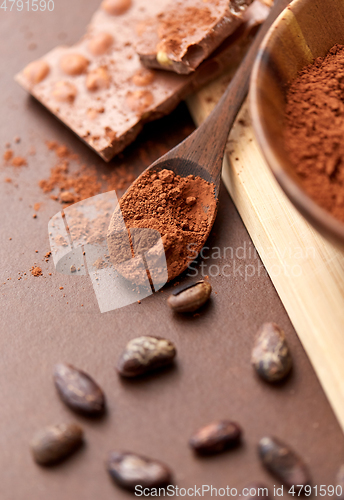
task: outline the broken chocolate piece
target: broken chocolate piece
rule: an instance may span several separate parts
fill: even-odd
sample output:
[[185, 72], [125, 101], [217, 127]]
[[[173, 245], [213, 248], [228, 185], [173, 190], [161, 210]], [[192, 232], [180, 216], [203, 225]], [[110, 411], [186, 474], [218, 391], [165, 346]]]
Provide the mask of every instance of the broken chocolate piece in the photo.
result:
[[228, 36], [232, 34], [243, 21], [243, 14], [253, 0], [220, 0], [216, 2], [204, 2], [204, 0], [181, 0], [169, 3], [158, 15], [143, 22], [139, 27], [141, 38], [136, 48], [142, 63], [149, 68], [157, 68], [169, 70], [181, 74], [188, 74], [194, 71]]
[[[226, 69], [235, 68], [240, 62], [252, 39], [252, 29], [263, 20], [269, 9], [261, 4], [261, 0], [256, 0], [244, 13], [244, 22], [216, 51], [211, 57], [205, 61], [190, 75], [176, 75], [171, 72], [147, 70], [143, 67], [135, 50], [135, 43], [138, 39], [137, 26], [149, 16], [153, 17], [171, 0], [162, 0], [153, 3], [142, 0], [136, 0], [123, 16], [110, 14], [105, 10], [104, 5], [94, 14], [86, 35], [73, 47], [58, 47], [41, 58], [42, 63], [36, 67], [38, 77], [29, 66], [17, 75], [16, 79], [19, 83], [81, 138], [105, 160], [109, 161], [136, 138], [144, 124], [171, 112], [184, 97], [220, 74]], [[77, 54], [89, 62], [83, 73], [75, 76], [62, 71], [60, 62], [66, 55]], [[258, 4], [260, 8], [258, 18], [254, 6]]]

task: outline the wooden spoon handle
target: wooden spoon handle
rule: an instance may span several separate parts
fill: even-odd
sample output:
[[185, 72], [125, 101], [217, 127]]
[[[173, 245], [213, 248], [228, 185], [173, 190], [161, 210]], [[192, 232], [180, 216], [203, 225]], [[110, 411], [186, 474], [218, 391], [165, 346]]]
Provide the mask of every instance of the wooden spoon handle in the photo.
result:
[[221, 99], [207, 119], [198, 129], [167, 155], [171, 157], [177, 157], [187, 159], [198, 164], [203, 167], [209, 172], [216, 183], [219, 182], [224, 151], [230, 130], [248, 92], [250, 75], [254, 63], [260, 46], [263, 39], [271, 26], [280, 13], [285, 9], [290, 2], [289, 0], [276, 0], [266, 20], [262, 25], [244, 59]]

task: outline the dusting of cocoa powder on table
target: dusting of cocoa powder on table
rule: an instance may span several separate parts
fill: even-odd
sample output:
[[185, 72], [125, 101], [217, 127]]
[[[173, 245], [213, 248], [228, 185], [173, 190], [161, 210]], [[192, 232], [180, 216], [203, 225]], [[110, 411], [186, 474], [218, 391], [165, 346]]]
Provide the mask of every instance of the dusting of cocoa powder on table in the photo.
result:
[[36, 277], [38, 277], [43, 275], [42, 270], [40, 267], [36, 266], [31, 268], [31, 274]]
[[[187, 263], [193, 261], [197, 254], [196, 249], [200, 250], [205, 236], [210, 232], [211, 222], [216, 212], [215, 186], [201, 178], [190, 175], [186, 177], [175, 175], [173, 171], [164, 169], [159, 172], [147, 172], [127, 191], [120, 201], [121, 212], [127, 228], [147, 228], [156, 230], [161, 235], [165, 253], [168, 271], [168, 281], [179, 275]], [[116, 228], [116, 221], [113, 217], [109, 229], [108, 246], [112, 262], [116, 262], [118, 255], [118, 248], [111, 244], [111, 234], [115, 234]]]
[[324, 58], [317, 58], [313, 64], [306, 67], [301, 71], [288, 89], [284, 133], [284, 144], [302, 185], [311, 198], [338, 219], [344, 222], [344, 45], [335, 45]]
[[3, 155], [3, 157], [4, 161], [8, 162], [9, 161], [13, 158], [13, 151], [9, 149], [8, 151], [7, 149]]
[[[135, 177], [130, 169], [123, 166], [116, 167], [113, 172], [99, 176], [96, 167], [81, 165], [79, 156], [69, 150], [66, 145], [61, 144], [56, 141], [46, 141], [47, 148], [51, 151], [54, 151], [58, 160], [56, 165], [51, 168], [49, 178], [39, 180], [39, 187], [46, 193], [50, 193], [51, 198], [62, 203], [65, 207], [72, 204], [92, 197], [102, 192], [114, 190], [119, 191], [123, 190], [129, 186]], [[79, 165], [76, 169], [71, 166], [73, 162]]]

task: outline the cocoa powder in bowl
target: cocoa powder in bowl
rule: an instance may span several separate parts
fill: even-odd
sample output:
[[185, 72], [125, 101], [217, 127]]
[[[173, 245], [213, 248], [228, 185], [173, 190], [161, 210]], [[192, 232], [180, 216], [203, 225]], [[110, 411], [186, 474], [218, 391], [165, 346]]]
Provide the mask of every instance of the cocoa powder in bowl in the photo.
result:
[[344, 222], [344, 56], [344, 45], [335, 45], [326, 56], [317, 58], [314, 63], [302, 69], [295, 80], [291, 84], [287, 93], [284, 134], [284, 142], [287, 152], [302, 186], [311, 198], [338, 219]]
[[[184, 269], [188, 262], [192, 261], [200, 250], [205, 237], [209, 234], [213, 219], [216, 213], [217, 203], [215, 196], [215, 185], [199, 177], [175, 175], [173, 171], [164, 169], [158, 172], [149, 171], [141, 176], [121, 198], [119, 205], [127, 229], [144, 228], [155, 230], [161, 236], [165, 252], [169, 281], [179, 275]], [[121, 223], [121, 218], [117, 218], [120, 213], [115, 211], [110, 224], [108, 234], [108, 246], [111, 260], [116, 266], [120, 261], [129, 260], [128, 250], [125, 246], [125, 240], [129, 237], [125, 234], [122, 241], [117, 237]], [[147, 249], [155, 242], [148, 238]], [[135, 281], [139, 281], [139, 277], [134, 275]], [[131, 245], [131, 252], [134, 257], [133, 247]]]

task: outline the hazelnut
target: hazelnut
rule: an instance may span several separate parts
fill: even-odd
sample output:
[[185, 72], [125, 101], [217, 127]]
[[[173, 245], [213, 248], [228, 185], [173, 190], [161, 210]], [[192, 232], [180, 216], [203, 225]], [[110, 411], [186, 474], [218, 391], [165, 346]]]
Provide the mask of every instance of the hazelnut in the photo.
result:
[[89, 91], [95, 91], [109, 88], [110, 84], [110, 77], [106, 68], [100, 67], [88, 73], [86, 80], [86, 86]]
[[63, 72], [69, 75], [74, 76], [79, 75], [85, 72], [89, 63], [89, 61], [83, 56], [79, 54], [70, 53], [63, 56], [60, 60], [60, 66]]
[[145, 86], [150, 84], [154, 80], [155, 76], [154, 72], [150, 70], [145, 68], [140, 68], [134, 75], [132, 79], [132, 82], [137, 86]]
[[158, 63], [162, 66], [169, 66], [173, 64], [173, 63], [168, 57], [165, 51], [158, 51], [156, 58]]
[[126, 12], [131, 6], [131, 0], [103, 0], [102, 5], [101, 3], [101, 8], [109, 14], [112, 15], [120, 15]]
[[72, 103], [74, 100], [77, 94], [77, 89], [74, 85], [69, 82], [65, 81], [60, 81], [55, 84], [53, 89], [52, 92], [52, 96], [57, 100], [61, 102], [68, 102]]
[[35, 84], [39, 83], [44, 80], [49, 73], [50, 69], [48, 64], [44, 61], [42, 60], [38, 60], [31, 63], [27, 66], [26, 67], [23, 72], [24, 76], [31, 82], [29, 83]]
[[151, 92], [146, 90], [138, 90], [133, 92], [129, 92], [127, 96], [127, 103], [130, 109], [137, 112], [141, 113], [153, 104], [153, 96]]
[[91, 53], [95, 56], [101, 55], [103, 54], [110, 48], [114, 41], [113, 36], [108, 33], [102, 32], [104, 33], [99, 33], [91, 38], [88, 44], [88, 48]]

